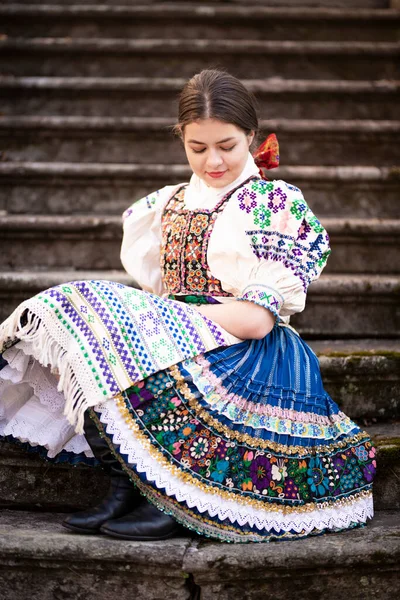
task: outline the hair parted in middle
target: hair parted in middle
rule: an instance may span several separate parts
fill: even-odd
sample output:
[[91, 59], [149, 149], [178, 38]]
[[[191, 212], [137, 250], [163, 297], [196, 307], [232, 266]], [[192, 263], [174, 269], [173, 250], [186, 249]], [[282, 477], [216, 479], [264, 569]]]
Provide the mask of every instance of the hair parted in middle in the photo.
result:
[[253, 130], [256, 138], [258, 130], [258, 121], [255, 98], [237, 78], [224, 71], [213, 69], [206, 69], [195, 75], [186, 83], [181, 92], [179, 97], [178, 124], [173, 128], [176, 134], [183, 137], [185, 126], [192, 122], [204, 119], [215, 119], [236, 125], [248, 135]]

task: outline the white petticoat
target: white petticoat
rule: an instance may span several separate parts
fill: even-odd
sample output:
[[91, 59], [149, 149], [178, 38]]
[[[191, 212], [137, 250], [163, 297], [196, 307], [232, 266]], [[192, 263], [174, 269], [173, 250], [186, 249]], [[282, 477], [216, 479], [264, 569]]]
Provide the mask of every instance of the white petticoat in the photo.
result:
[[77, 434], [63, 413], [65, 406], [65, 396], [57, 390], [57, 377], [52, 374], [49, 367], [44, 367], [31, 356], [30, 343], [20, 341], [18, 345], [10, 348], [2, 355], [9, 364], [0, 371], [0, 436], [12, 436], [22, 442], [27, 442], [32, 446], [42, 446], [46, 448], [48, 457], [53, 458], [63, 450], [76, 454], [83, 454], [87, 457], [94, 456], [83, 434]]

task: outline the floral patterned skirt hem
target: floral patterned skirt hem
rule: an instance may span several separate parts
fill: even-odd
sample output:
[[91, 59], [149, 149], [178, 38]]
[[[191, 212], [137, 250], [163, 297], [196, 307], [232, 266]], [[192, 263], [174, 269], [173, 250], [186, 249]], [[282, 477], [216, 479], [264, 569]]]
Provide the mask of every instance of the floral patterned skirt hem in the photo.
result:
[[265, 339], [213, 351], [160, 372], [127, 390], [115, 400], [95, 407], [98, 425], [103, 429], [116, 455], [144, 495], [152, 502], [188, 528], [217, 539], [236, 542], [260, 542], [288, 539], [347, 529], [364, 524], [373, 516], [372, 483], [375, 470], [375, 450], [368, 435], [346, 416], [325, 392], [320, 379], [318, 360], [301, 338], [287, 328], [276, 327]]

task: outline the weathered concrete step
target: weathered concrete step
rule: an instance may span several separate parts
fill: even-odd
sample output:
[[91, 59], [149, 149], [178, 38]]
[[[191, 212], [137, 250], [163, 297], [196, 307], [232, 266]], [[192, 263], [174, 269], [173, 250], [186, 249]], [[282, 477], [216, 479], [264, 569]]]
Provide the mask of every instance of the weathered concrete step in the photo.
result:
[[[57, 510], [66, 512], [96, 504], [108, 490], [108, 476], [98, 467], [94, 468], [81, 464], [74, 466], [64, 464], [50, 463], [32, 452], [28, 452], [14, 444], [2, 441], [0, 445], [0, 480], [2, 484], [0, 494], [0, 507], [5, 508], [32, 509], [44, 511]], [[374, 505], [376, 511], [400, 509], [400, 425], [395, 422], [367, 426], [366, 430], [370, 433], [377, 451], [377, 475], [374, 484]], [[377, 363], [371, 363], [370, 367], [374, 370]], [[345, 371], [348, 377], [348, 362]], [[322, 372], [324, 377], [324, 366]]]
[[[122, 237], [121, 216], [88, 216], [0, 215], [0, 238], [4, 244], [2, 254], [2, 270], [18, 270], [30, 268], [53, 269], [118, 269], [121, 265], [119, 256]], [[328, 262], [326, 273], [400, 273], [400, 265], [398, 259], [398, 249], [400, 241], [400, 220], [368, 219], [331, 219], [327, 218], [322, 220], [331, 238], [332, 254]], [[29, 253], [24, 252], [29, 246]]]
[[[266, 39], [264, 31], [268, 30], [268, 40], [289, 40], [372, 40], [397, 41], [400, 21], [400, 13], [395, 10], [342, 9], [321, 7], [307, 8], [270, 7], [259, 5], [235, 5], [217, 4], [206, 6], [189, 3], [183, 4], [166, 3], [150, 5], [116, 6], [97, 5], [87, 6], [77, 4], [69, 6], [35, 5], [29, 6], [11, 3], [0, 7], [0, 17], [3, 33], [9, 36], [38, 37], [80, 37], [139, 38], [220, 39]], [[29, 28], [25, 25], [29, 19]]]
[[[14, 115], [107, 116], [141, 116], [146, 117], [158, 115], [175, 118], [177, 111], [177, 96], [186, 80], [182, 78], [126, 78], [32, 77], [0, 76], [0, 93], [1, 111], [3, 115]], [[247, 88], [256, 94], [260, 114], [267, 115], [269, 119], [286, 118], [301, 119], [397, 119], [399, 115], [400, 82], [387, 80], [368, 81], [298, 80], [286, 80], [278, 78], [243, 81]]]
[[[398, 338], [400, 334], [400, 277], [393, 275], [324, 275], [309, 288], [306, 312], [294, 315], [292, 323], [305, 338], [330, 338], [334, 339], [375, 337], [380, 338]], [[88, 279], [107, 280], [116, 280], [132, 286], [132, 279], [123, 271], [60, 271], [0, 272], [0, 321], [6, 318], [21, 301], [45, 289], [63, 282]]]
[[74, 534], [61, 527], [62, 515], [16, 511], [4, 511], [0, 518], [1, 539], [0, 549], [2, 592], [4, 600], [29, 600], [33, 599], [50, 600], [61, 597], [82, 600], [106, 600], [115, 595], [122, 600], [137, 598], [144, 600], [194, 600], [201, 596], [202, 600], [263, 600], [270, 597], [282, 600], [294, 595], [298, 600], [319, 599], [329, 596], [333, 600], [342, 600], [350, 594], [354, 600], [364, 600], [368, 597], [390, 600], [399, 594], [398, 569], [400, 554], [398, 513], [394, 511], [379, 512], [365, 528], [282, 544], [224, 544], [199, 538], [182, 537], [162, 542], [132, 542], [112, 539], [105, 536], [88, 536]]
[[[186, 164], [167, 165], [157, 164], [122, 164], [19, 162], [0, 162], [0, 210], [10, 214], [20, 213], [41, 214], [121, 214], [132, 202], [165, 185], [190, 180], [191, 170]], [[372, 218], [399, 218], [398, 199], [400, 191], [400, 167], [357, 167], [283, 166], [268, 173], [270, 179], [283, 179], [300, 187], [313, 210], [318, 216]]]
[[[176, 119], [160, 117], [58, 117], [18, 116], [14, 117], [0, 117], [0, 147], [4, 160], [19, 161], [31, 160], [38, 161], [55, 161], [138, 163], [158, 162], [171, 164], [186, 161], [183, 146], [171, 133]], [[260, 140], [273, 130], [278, 134], [281, 158], [287, 164], [316, 165], [361, 164], [379, 166], [393, 165], [400, 162], [400, 152], [396, 144], [400, 130], [400, 121], [342, 120], [322, 120], [271, 119], [260, 121]]]
[[11, 37], [0, 39], [0, 71], [3, 75], [110, 76], [147, 76], [151, 73], [159, 77], [174, 77], [178, 72], [181, 77], [190, 77], [195, 72], [213, 65], [225, 68], [234, 75], [244, 78], [262, 78], [267, 72], [269, 77], [323, 79], [398, 79], [398, 57], [400, 53], [400, 42], [308, 42], [272, 40], [214, 40], [194, 39], [190, 40], [172, 39], [165, 40], [153, 39], [138, 40], [134, 39], [96, 38], [53, 38], [49, 37], [28, 39]]

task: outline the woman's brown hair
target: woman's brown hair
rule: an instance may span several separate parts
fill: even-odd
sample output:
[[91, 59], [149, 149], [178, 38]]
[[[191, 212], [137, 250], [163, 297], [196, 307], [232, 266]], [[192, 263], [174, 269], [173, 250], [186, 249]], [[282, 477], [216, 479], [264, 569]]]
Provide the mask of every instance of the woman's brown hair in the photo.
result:
[[257, 135], [258, 127], [258, 121], [255, 98], [238, 79], [224, 71], [213, 69], [203, 70], [191, 78], [185, 85], [179, 97], [178, 122], [173, 131], [182, 137], [186, 125], [195, 121], [209, 118], [227, 122], [235, 125], [248, 135], [252, 130]]

